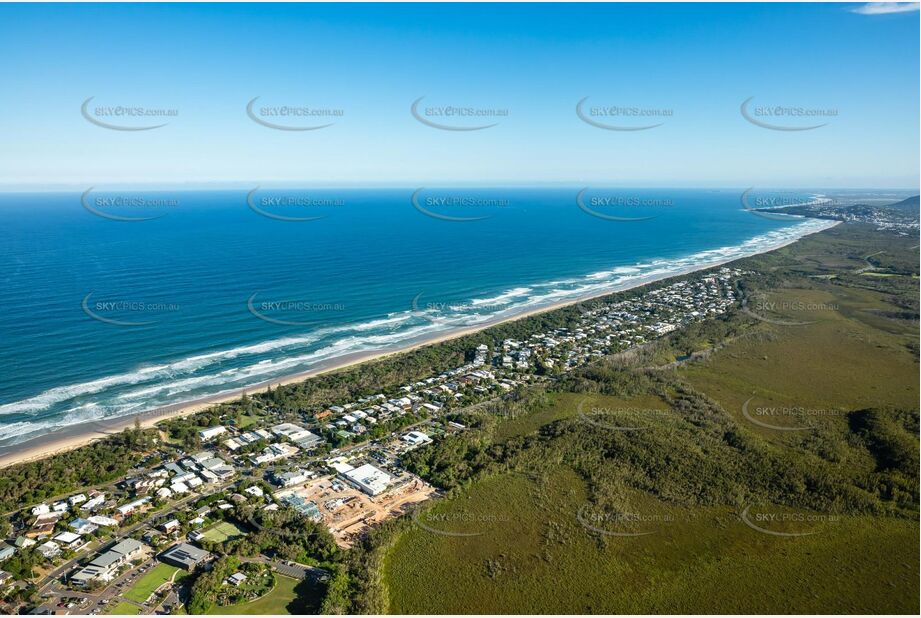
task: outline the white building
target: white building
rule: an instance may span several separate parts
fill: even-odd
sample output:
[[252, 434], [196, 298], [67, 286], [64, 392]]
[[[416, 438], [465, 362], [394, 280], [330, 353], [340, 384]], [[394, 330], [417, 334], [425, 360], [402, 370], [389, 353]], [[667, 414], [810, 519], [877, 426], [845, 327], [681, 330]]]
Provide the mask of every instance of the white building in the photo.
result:
[[227, 431], [225, 427], [221, 426], [215, 426], [213, 427], [207, 428], [199, 431], [198, 434], [199, 438], [203, 441], [208, 441], [213, 439], [218, 436], [223, 434]]
[[388, 474], [370, 464], [365, 464], [361, 466], [345, 472], [341, 474], [343, 478], [371, 496], [375, 496], [386, 491], [392, 481], [392, 477]]

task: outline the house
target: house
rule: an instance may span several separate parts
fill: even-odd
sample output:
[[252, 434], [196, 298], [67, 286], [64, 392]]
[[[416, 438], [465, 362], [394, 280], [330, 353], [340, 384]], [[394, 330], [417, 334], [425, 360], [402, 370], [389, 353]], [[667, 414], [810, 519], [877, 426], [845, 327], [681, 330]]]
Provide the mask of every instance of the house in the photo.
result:
[[87, 501], [87, 496], [81, 493], [68, 498], [68, 504], [71, 506], [75, 506], [79, 504], [83, 503]]
[[98, 525], [91, 522], [86, 519], [78, 518], [71, 521], [67, 526], [76, 533], [81, 535], [90, 534], [94, 532], [98, 529]]
[[180, 522], [176, 519], [172, 519], [160, 525], [161, 530], [166, 533], [170, 533], [180, 528]]
[[246, 575], [240, 572], [237, 572], [226, 579], [227, 583], [234, 586], [238, 586], [244, 582], [247, 578]]
[[414, 447], [432, 442], [432, 439], [425, 433], [418, 431], [411, 431], [401, 437], [403, 441]]
[[51, 559], [59, 555], [61, 550], [59, 545], [55, 542], [49, 540], [42, 544], [37, 546], [37, 550], [47, 559]]
[[121, 506], [116, 509], [119, 514], [123, 517], [130, 515], [138, 509], [150, 502], [150, 497], [144, 497]]
[[81, 511], [92, 511], [102, 506], [105, 501], [105, 493], [100, 493], [95, 496], [91, 497], [88, 501], [84, 503], [79, 507]]
[[31, 510], [31, 516], [37, 516], [49, 513], [51, 509], [48, 504], [43, 503], [33, 507]]
[[219, 425], [201, 430], [198, 431], [198, 435], [200, 439], [204, 442], [212, 440], [218, 436], [223, 434], [227, 431], [225, 427]]
[[246, 488], [243, 492], [256, 497], [261, 497], [264, 495], [264, 491], [258, 486], [254, 485]]
[[280, 487], [288, 487], [300, 484], [306, 482], [312, 476], [309, 472], [301, 470], [296, 470], [272, 475], [272, 482]]
[[168, 550], [160, 554], [159, 558], [162, 562], [185, 569], [189, 571], [193, 570], [200, 564], [210, 559], [212, 554], [187, 543], [179, 543]]
[[81, 535], [73, 532], [62, 532], [52, 538], [54, 541], [66, 549], [74, 551], [86, 544]]
[[2, 543], [0, 546], [0, 562], [4, 561], [10, 558], [14, 555], [16, 550], [15, 547]]
[[87, 519], [88, 521], [99, 526], [106, 527], [117, 527], [119, 523], [118, 521], [112, 518], [104, 516], [92, 516]]

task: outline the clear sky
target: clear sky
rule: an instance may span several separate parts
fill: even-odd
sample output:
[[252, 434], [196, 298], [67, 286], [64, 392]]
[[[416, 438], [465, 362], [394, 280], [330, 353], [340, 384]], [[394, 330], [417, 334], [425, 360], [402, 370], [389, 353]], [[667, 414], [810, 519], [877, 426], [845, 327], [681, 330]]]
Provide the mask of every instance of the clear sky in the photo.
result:
[[[857, 10], [857, 4], [425, 5], [124, 5], [94, 5], [0, 5], [0, 77], [0, 186], [52, 186], [114, 183], [243, 183], [418, 185], [426, 183], [606, 183], [636, 186], [917, 187], [919, 182], [919, 11]], [[258, 95], [259, 105], [342, 110], [331, 127], [312, 131], [280, 131], [263, 126], [247, 117], [246, 104]], [[178, 110], [165, 127], [146, 131], [116, 131], [97, 126], [81, 116], [81, 104], [92, 96], [92, 105]], [[495, 127], [476, 131], [444, 131], [421, 123], [409, 113], [413, 101], [425, 96], [420, 108], [454, 106], [508, 110]], [[640, 107], [668, 112], [656, 129], [614, 132], [593, 126], [576, 116], [576, 104], [586, 96], [585, 106]], [[780, 132], [755, 125], [740, 114], [740, 104], [751, 96], [750, 116], [762, 105], [836, 111], [820, 129]], [[642, 126], [651, 122], [624, 116], [599, 119], [620, 126]], [[812, 119], [758, 117], [785, 126], [808, 126]], [[116, 120], [125, 125], [152, 125], [147, 119]]]

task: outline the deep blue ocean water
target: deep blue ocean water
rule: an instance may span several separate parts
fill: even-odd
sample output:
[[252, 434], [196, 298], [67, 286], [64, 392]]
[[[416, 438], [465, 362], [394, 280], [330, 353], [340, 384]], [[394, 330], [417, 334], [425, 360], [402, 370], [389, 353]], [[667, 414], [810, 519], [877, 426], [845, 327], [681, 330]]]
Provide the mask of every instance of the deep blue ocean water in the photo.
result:
[[13, 444], [63, 426], [133, 413], [220, 393], [302, 371], [347, 353], [394, 347], [426, 335], [613, 288], [641, 279], [747, 254], [828, 225], [823, 222], [756, 216], [740, 204], [740, 191], [591, 189], [576, 200], [579, 189], [475, 189], [299, 190], [140, 192], [99, 188], [87, 193], [0, 194], [0, 368], [0, 446]]

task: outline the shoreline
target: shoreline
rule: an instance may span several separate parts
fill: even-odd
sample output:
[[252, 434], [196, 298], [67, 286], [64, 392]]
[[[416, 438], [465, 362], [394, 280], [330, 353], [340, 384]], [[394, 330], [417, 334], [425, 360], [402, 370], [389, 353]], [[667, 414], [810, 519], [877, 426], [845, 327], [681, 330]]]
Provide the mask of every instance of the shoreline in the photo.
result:
[[164, 420], [191, 415], [215, 405], [237, 400], [244, 394], [251, 395], [263, 393], [269, 388], [301, 382], [316, 376], [337, 371], [368, 362], [411, 351], [424, 346], [433, 345], [458, 338], [502, 324], [618, 293], [631, 290], [663, 280], [687, 275], [780, 249], [808, 236], [826, 231], [839, 225], [841, 221], [829, 221], [825, 227], [777, 243], [746, 255], [714, 260], [665, 274], [648, 276], [607, 290], [557, 302], [486, 321], [477, 325], [457, 328], [434, 335], [424, 335], [394, 348], [356, 352], [322, 362], [312, 369], [206, 397], [165, 406], [149, 411], [101, 421], [77, 424], [19, 443], [0, 448], [0, 468], [42, 459], [85, 446], [106, 436], [134, 426], [136, 421], [144, 428], [149, 428]]

